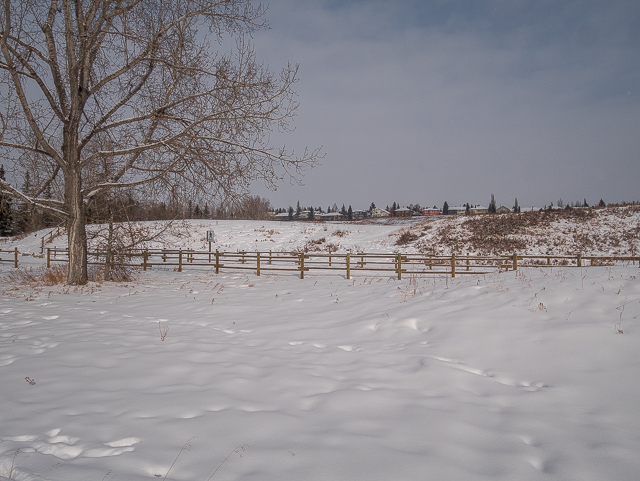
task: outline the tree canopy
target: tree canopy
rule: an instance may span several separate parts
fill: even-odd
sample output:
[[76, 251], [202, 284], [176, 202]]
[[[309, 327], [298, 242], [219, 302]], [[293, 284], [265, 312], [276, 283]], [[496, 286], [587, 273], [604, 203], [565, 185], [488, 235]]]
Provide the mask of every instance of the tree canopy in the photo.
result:
[[[233, 197], [247, 192], [249, 184], [259, 178], [271, 187], [287, 175], [297, 179], [305, 167], [315, 164], [318, 150], [302, 152], [299, 156], [270, 144], [270, 133], [287, 130], [297, 107], [293, 88], [298, 67], [289, 65], [276, 75], [257, 62], [249, 40], [250, 33], [266, 26], [264, 8], [246, 0], [48, 0], [5, 0], [0, 17], [0, 155], [15, 179], [28, 170], [31, 174], [31, 192], [25, 192], [13, 182], [0, 180], [2, 192], [38, 208], [50, 210], [66, 221], [69, 243], [70, 267], [67, 283], [86, 283], [86, 255], [85, 208], [92, 198], [113, 189], [143, 188], [144, 195], [186, 199], [193, 195]], [[231, 36], [236, 40], [234, 49], [220, 53], [214, 47]], [[42, 195], [48, 188], [49, 198]]]

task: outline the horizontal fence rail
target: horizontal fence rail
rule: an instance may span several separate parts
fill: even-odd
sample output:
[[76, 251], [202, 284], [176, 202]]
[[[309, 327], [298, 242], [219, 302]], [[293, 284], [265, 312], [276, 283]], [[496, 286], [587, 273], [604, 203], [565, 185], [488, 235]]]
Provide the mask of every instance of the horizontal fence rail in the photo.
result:
[[[498, 270], [516, 270], [520, 267], [580, 267], [590, 265], [611, 265], [619, 263], [636, 263], [637, 256], [562, 256], [538, 255], [478, 256], [460, 255], [442, 256], [418, 254], [331, 253], [311, 252], [304, 253], [292, 252], [242, 252], [198, 251], [187, 249], [132, 250], [111, 259], [112, 264], [146, 269], [159, 268], [169, 268], [181, 272], [186, 268], [203, 267], [214, 269], [216, 274], [225, 271], [249, 270], [259, 276], [263, 273], [296, 272], [303, 278], [309, 271], [340, 271], [349, 280], [354, 273], [387, 273], [401, 280], [403, 275], [429, 274], [442, 275], [486, 274]], [[67, 249], [49, 248], [46, 255], [47, 268], [54, 262], [68, 262]], [[92, 265], [104, 265], [106, 261], [106, 252], [89, 251], [88, 262]]]
[[18, 258], [19, 252], [17, 247], [12, 250], [0, 250], [0, 262], [9, 262], [13, 263], [15, 269], [18, 267]]

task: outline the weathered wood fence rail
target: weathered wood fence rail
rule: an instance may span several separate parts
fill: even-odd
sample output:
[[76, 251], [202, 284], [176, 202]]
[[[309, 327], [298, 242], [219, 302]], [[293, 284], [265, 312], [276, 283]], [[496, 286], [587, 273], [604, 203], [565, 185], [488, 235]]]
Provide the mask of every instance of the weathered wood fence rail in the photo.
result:
[[19, 252], [17, 247], [12, 250], [0, 250], [0, 262], [9, 262], [13, 263], [14, 267], [17, 268], [18, 266], [18, 258]]
[[[637, 256], [584, 256], [580, 254], [573, 256], [523, 255], [515, 254], [504, 256], [435, 256], [419, 254], [326, 253], [312, 252], [303, 253], [291, 252], [233, 252], [182, 250], [133, 250], [118, 258], [118, 264], [147, 270], [154, 267], [171, 268], [180, 272], [187, 268], [202, 267], [214, 269], [217, 274], [222, 271], [243, 270], [253, 271], [259, 276], [263, 273], [286, 272], [299, 272], [300, 277], [304, 279], [306, 273], [312, 271], [339, 271], [345, 274], [347, 279], [351, 279], [352, 274], [374, 272], [387, 272], [401, 280], [403, 274], [437, 274], [454, 276], [464, 274], [479, 274], [492, 272], [496, 270], [516, 270], [520, 267], [552, 267], [556, 266], [579, 267], [590, 265], [609, 265], [619, 263], [636, 263]], [[54, 262], [68, 262], [67, 249], [48, 248], [46, 254], [47, 268]], [[104, 252], [88, 252], [89, 264], [104, 265], [106, 261]]]

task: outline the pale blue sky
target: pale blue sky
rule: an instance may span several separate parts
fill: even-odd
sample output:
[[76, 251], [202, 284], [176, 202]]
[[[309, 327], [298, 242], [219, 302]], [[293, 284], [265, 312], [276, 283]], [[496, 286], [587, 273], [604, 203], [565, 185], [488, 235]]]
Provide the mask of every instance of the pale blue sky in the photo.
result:
[[322, 146], [326, 156], [321, 165], [305, 174], [303, 187], [283, 185], [274, 193], [256, 185], [255, 192], [268, 197], [277, 208], [297, 203], [326, 207], [334, 202], [364, 209], [374, 200], [377, 205], [418, 203], [426, 205], [473, 203], [487, 204], [493, 192], [498, 203], [512, 206], [515, 196], [523, 206], [582, 200], [615, 202], [640, 198], [640, 1], [463, 1], [271, 0], [267, 16], [271, 29], [254, 35], [257, 56], [275, 70], [289, 62], [300, 64], [300, 80], [296, 87], [300, 103], [295, 132], [285, 137], [287, 147]]

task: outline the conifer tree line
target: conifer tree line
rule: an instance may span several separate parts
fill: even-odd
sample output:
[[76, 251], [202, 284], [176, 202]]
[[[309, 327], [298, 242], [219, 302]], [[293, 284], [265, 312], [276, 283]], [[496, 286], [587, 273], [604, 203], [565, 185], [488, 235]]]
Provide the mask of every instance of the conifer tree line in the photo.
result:
[[[268, 199], [255, 195], [246, 195], [215, 205], [185, 198], [176, 195], [164, 201], [145, 201], [134, 191], [121, 190], [113, 192], [105, 192], [92, 198], [87, 204], [86, 215], [88, 224], [102, 224], [113, 222], [189, 219], [235, 219], [266, 220], [271, 218], [273, 209]], [[48, 211], [39, 209], [19, 198], [14, 198], [6, 193], [0, 193], [0, 236], [10, 236], [33, 232], [42, 229], [51, 228], [62, 225], [65, 220]], [[34, 193], [31, 176], [28, 170], [23, 177], [22, 192]], [[55, 198], [48, 185], [40, 196], [49, 199]], [[0, 179], [5, 180], [6, 175], [4, 165], [0, 165]]]

